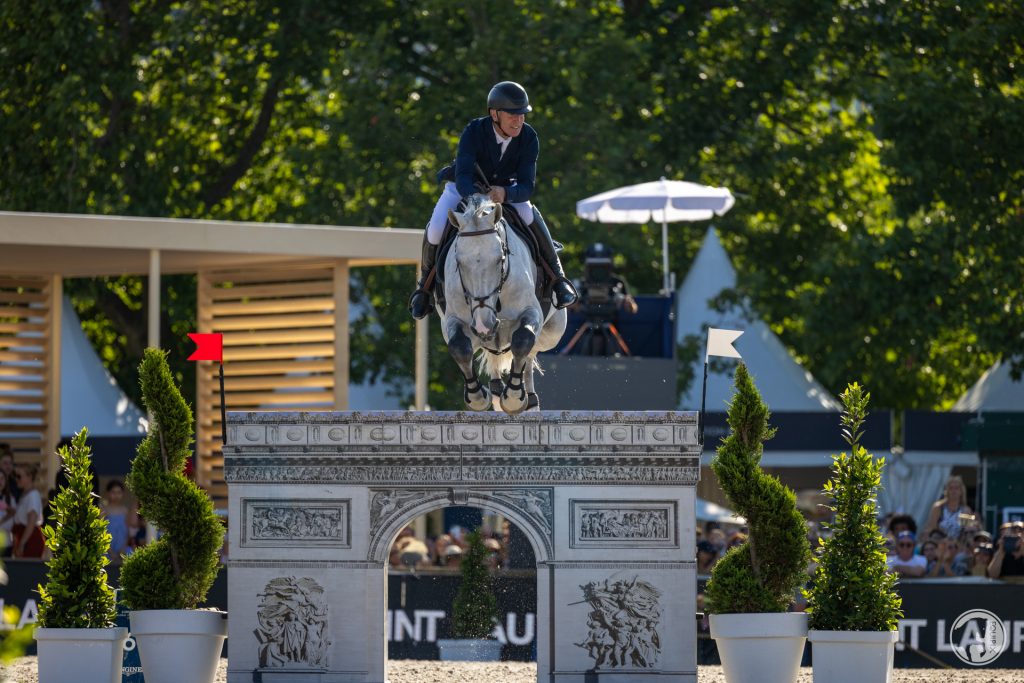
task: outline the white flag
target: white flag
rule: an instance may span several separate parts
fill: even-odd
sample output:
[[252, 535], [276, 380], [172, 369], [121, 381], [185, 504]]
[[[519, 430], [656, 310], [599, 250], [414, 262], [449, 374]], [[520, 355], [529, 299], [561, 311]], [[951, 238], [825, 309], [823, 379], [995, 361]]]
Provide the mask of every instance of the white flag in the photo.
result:
[[743, 331], [729, 330], [709, 328], [708, 335], [707, 351], [705, 361], [706, 362], [710, 356], [741, 358], [739, 352], [733, 347], [732, 343], [743, 334]]

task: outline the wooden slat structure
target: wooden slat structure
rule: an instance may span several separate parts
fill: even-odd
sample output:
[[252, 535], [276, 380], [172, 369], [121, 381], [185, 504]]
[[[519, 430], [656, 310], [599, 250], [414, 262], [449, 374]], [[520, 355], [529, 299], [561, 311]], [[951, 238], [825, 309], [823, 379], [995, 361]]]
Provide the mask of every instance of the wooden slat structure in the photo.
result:
[[[39, 461], [45, 466], [38, 484], [42, 491], [53, 484], [60, 431], [60, 341], [62, 278], [148, 274], [151, 282], [170, 272], [199, 274], [198, 331], [225, 333], [228, 409], [348, 409], [348, 308], [349, 268], [418, 263], [423, 230], [376, 227], [311, 225], [0, 211], [0, 441], [13, 443], [20, 461]], [[222, 502], [219, 402], [216, 369], [205, 362], [198, 370], [197, 429], [198, 479]], [[148, 300], [149, 344], [159, 346], [160, 288], [150, 288]], [[426, 357], [417, 363], [417, 382], [425, 386]]]
[[59, 373], [62, 282], [59, 277], [44, 275], [22, 275], [15, 277], [0, 277], [0, 443], [10, 444], [17, 463], [35, 463], [40, 465], [40, 475], [37, 481], [41, 487], [53, 477], [57, 468], [56, 448], [60, 439], [59, 418], [60, 388]]
[[[348, 266], [345, 260], [318, 262], [304, 261], [270, 267], [199, 271], [198, 276], [198, 332], [223, 334], [226, 406], [231, 410], [327, 410], [348, 408]], [[215, 363], [201, 363], [197, 373], [197, 481], [218, 501], [226, 500], [221, 443], [221, 421], [218, 370]]]

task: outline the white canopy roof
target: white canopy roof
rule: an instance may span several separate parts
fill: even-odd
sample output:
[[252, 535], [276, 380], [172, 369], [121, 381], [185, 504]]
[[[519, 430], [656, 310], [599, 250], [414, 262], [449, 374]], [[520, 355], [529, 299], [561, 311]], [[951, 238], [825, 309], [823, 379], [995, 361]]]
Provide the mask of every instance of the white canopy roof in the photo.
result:
[[995, 364], [985, 372], [982, 376], [953, 406], [952, 411], [969, 412], [1020, 412], [1024, 411], [1024, 381], [1014, 381], [1010, 374], [1010, 361], [1003, 361]]
[[711, 187], [684, 181], [668, 180], [663, 178], [659, 180], [610, 190], [577, 202], [577, 214], [585, 219], [607, 223], [625, 223], [642, 224], [649, 221], [660, 222], [693, 221], [706, 220], [725, 213], [733, 206], [735, 200], [728, 188]]
[[[741, 311], [735, 310], [723, 314], [710, 309], [708, 301], [736, 284], [736, 272], [714, 229], [710, 228], [678, 294], [677, 309], [677, 340], [681, 341], [690, 334], [705, 338], [704, 326], [746, 331], [733, 345], [742, 356], [768, 406], [774, 411], [838, 411], [842, 406], [811, 374], [800, 366], [778, 338], [760, 318], [747, 320]], [[707, 391], [707, 411], [723, 411], [733, 392], [731, 370], [728, 374], [709, 372]], [[700, 409], [703, 368], [703, 344], [701, 356], [694, 364], [694, 380], [683, 398], [679, 407], [686, 410]]]

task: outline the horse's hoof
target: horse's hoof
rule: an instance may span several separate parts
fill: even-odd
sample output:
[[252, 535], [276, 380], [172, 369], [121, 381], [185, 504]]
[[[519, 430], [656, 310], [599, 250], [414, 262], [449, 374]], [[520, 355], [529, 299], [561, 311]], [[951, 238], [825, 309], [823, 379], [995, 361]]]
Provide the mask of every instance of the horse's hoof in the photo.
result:
[[466, 408], [472, 411], [484, 411], [491, 405], [491, 395], [486, 387], [482, 387], [480, 392], [474, 392], [471, 394], [467, 392], [464, 396]]
[[540, 412], [540, 405], [539, 398], [538, 394], [532, 392], [527, 394], [527, 405], [526, 412]]
[[525, 392], [521, 393], [506, 391], [502, 393], [500, 403], [501, 409], [506, 413], [510, 415], [517, 415], [525, 410], [528, 406], [528, 402], [526, 399]]
[[515, 416], [521, 413], [526, 409], [526, 402], [518, 402], [519, 406], [514, 406], [502, 399], [500, 402], [500, 406], [503, 412], [511, 416]]

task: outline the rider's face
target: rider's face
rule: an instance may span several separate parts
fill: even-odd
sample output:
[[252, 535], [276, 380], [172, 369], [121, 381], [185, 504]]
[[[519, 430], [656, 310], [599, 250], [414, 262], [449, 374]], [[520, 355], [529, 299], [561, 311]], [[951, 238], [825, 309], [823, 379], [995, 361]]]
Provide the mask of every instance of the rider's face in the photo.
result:
[[491, 110], [491, 117], [496, 126], [503, 135], [507, 137], [516, 137], [521, 133], [523, 125], [525, 121], [525, 114], [513, 114], [503, 111], [495, 110]]

